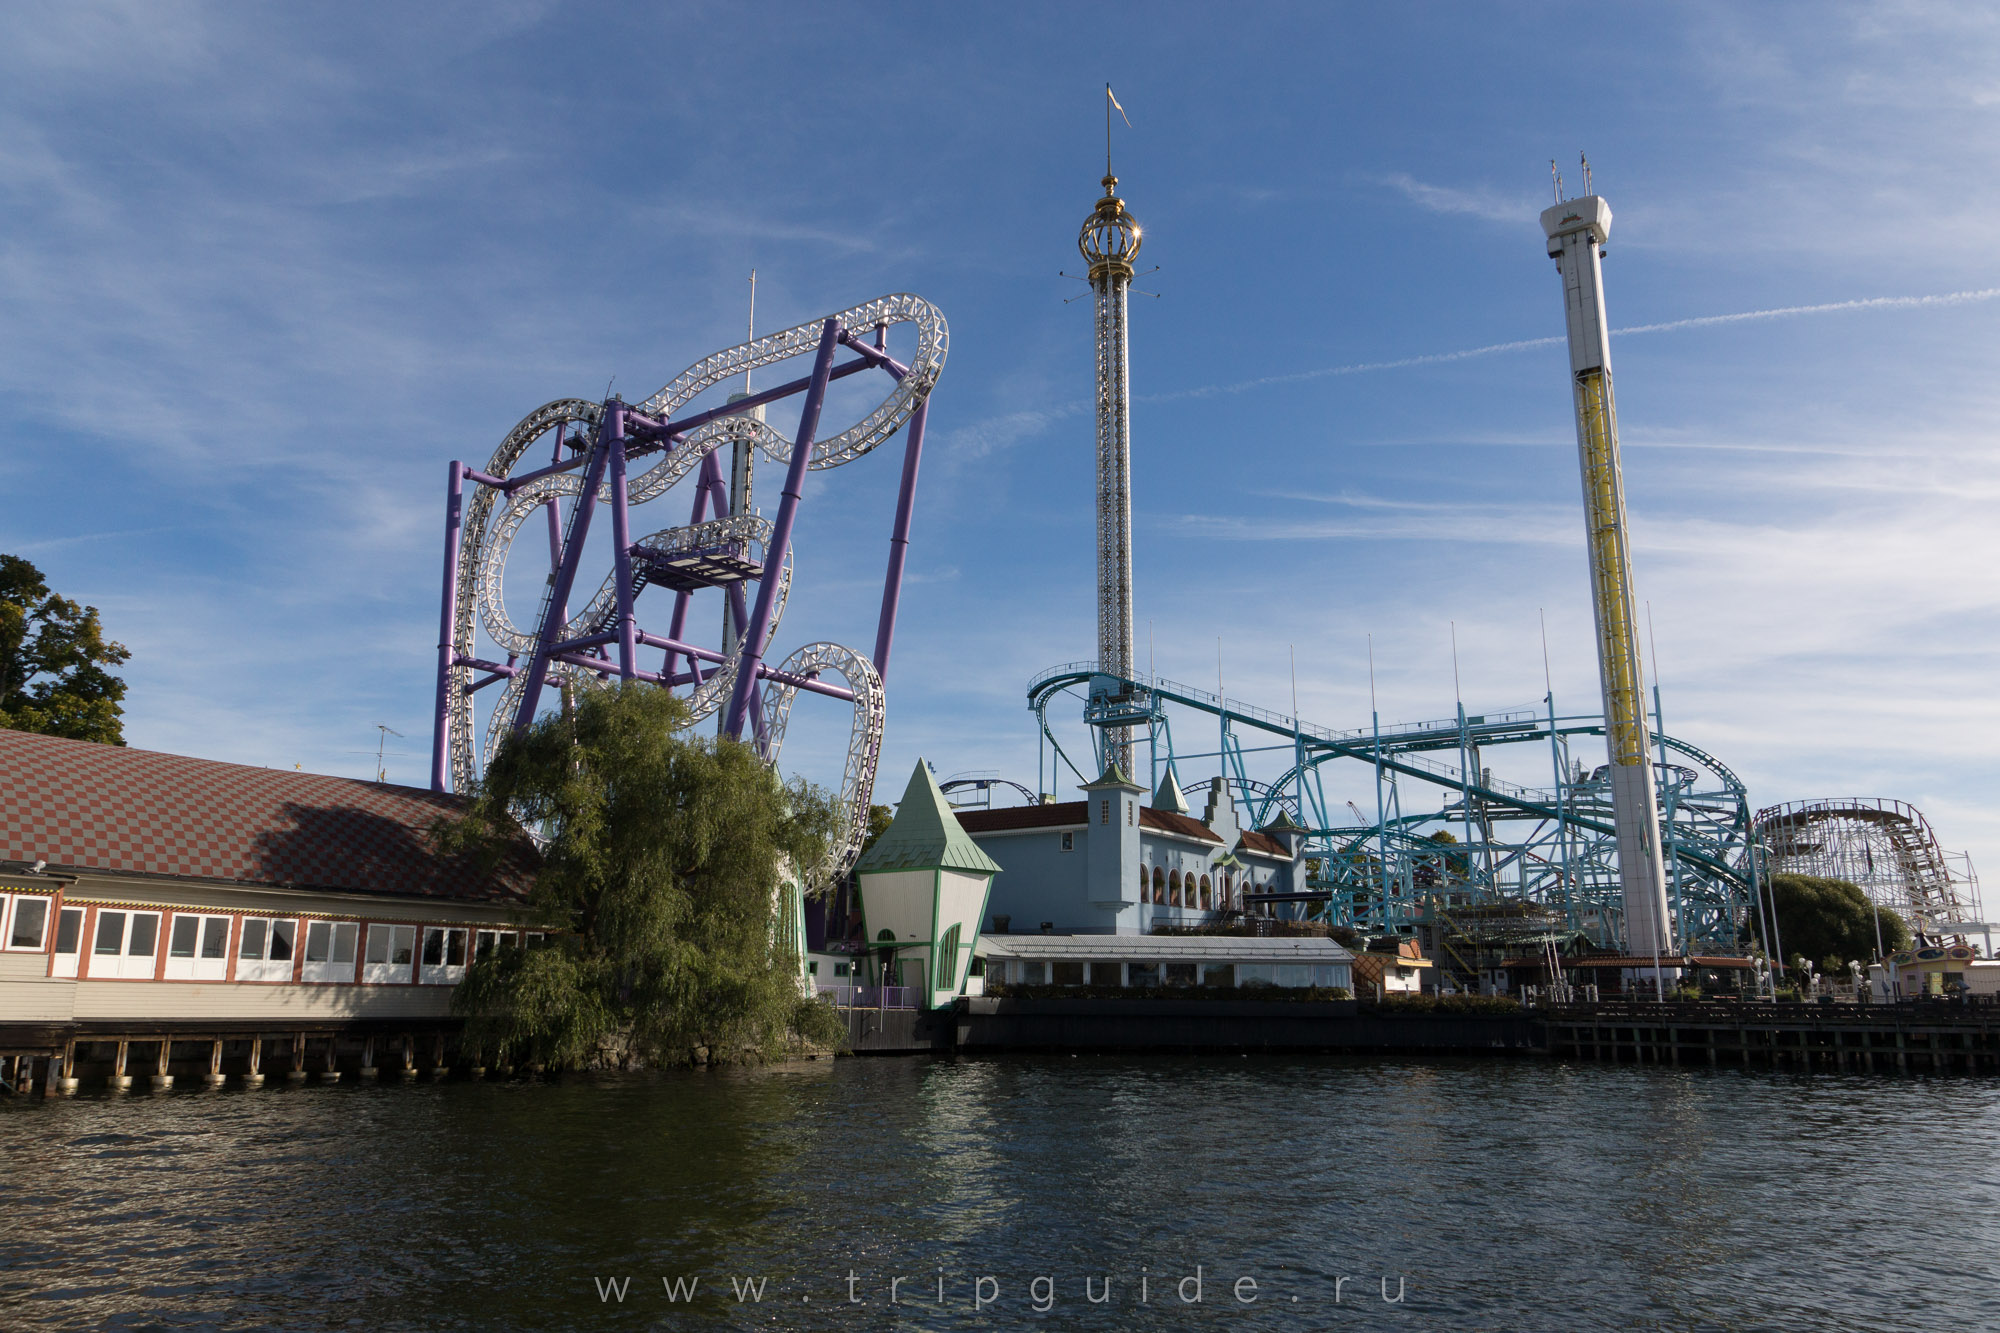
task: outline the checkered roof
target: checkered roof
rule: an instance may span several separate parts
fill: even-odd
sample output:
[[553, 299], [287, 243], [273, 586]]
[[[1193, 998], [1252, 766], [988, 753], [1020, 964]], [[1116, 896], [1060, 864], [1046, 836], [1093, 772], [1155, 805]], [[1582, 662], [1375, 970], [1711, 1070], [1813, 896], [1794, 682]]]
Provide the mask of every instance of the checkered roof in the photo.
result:
[[534, 870], [534, 849], [523, 837], [490, 872], [468, 859], [434, 852], [428, 831], [437, 820], [461, 814], [466, 800], [451, 794], [302, 772], [266, 769], [0, 729], [0, 861], [47, 861], [51, 868], [455, 899], [514, 900], [524, 896]]

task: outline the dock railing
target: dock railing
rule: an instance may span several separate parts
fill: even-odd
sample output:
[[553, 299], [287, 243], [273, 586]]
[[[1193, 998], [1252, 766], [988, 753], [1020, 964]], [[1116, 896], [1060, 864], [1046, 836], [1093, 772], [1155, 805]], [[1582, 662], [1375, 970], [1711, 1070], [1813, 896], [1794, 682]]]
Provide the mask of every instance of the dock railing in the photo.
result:
[[842, 1009], [917, 1009], [918, 991], [916, 987], [845, 985], [819, 983], [818, 994]]

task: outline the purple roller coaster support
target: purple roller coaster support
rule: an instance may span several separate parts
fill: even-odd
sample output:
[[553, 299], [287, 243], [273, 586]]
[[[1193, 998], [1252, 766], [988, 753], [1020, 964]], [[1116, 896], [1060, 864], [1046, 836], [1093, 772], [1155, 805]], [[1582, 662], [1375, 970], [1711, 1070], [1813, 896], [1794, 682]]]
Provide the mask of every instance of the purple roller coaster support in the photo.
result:
[[533, 720], [550, 664], [553, 646], [560, 641], [566, 620], [556, 610], [567, 607], [609, 457], [618, 442], [611, 432], [622, 427], [622, 403], [607, 403], [597, 438], [593, 443], [580, 494], [572, 515], [562, 557], [547, 599], [548, 608], [535, 651], [531, 659], [513, 731], [523, 732]]
[[[678, 641], [683, 638], [687, 610], [692, 596], [684, 590], [676, 593], [668, 638]], [[707, 484], [697, 484], [689, 521], [690, 528], [705, 521], [709, 496]], [[662, 675], [672, 678], [675, 668], [675, 652], [670, 649], [661, 668]], [[704, 481], [709, 470], [715, 468], [714, 453], [704, 457], [702, 466]]]
[[636, 624], [634, 615], [632, 565], [622, 408], [607, 409], [607, 418], [614, 414], [618, 419], [615, 429], [609, 432], [609, 462], [612, 515], [619, 671], [620, 679], [631, 680], [636, 670]]
[[927, 398], [912, 414], [907, 429], [906, 447], [898, 500], [890, 544], [889, 556], [873, 661], [879, 676], [885, 680], [896, 623], [913, 511], [914, 495], [927, 420], [928, 402]]
[[457, 569], [462, 536], [462, 510], [464, 465], [454, 459], [448, 467], [448, 492], [438, 673], [431, 772], [431, 789], [440, 792], [447, 790], [447, 777], [451, 706], [450, 691], [453, 667]]
[[[764, 560], [766, 570], [783, 569], [816, 433], [840, 329], [837, 319], [828, 319], [823, 327], [778, 510]], [[760, 578], [755, 607], [746, 626], [737, 673], [722, 732], [732, 739], [740, 740], [762, 664], [762, 650], [768, 636], [779, 577]]]

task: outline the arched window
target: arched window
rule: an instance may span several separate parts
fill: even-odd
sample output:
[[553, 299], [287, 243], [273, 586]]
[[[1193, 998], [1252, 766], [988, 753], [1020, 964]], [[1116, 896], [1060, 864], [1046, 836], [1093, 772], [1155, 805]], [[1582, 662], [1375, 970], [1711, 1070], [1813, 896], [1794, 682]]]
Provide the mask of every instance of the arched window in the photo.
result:
[[1178, 907], [1181, 903], [1181, 880], [1180, 873], [1177, 869], [1169, 872], [1168, 881], [1168, 905]]
[[1139, 884], [1140, 902], [1144, 902], [1148, 899], [1149, 873], [1146, 867], [1142, 865], [1139, 869]]
[[1152, 901], [1156, 904], [1164, 904], [1166, 900], [1166, 877], [1164, 869], [1155, 865], [1152, 874]]
[[940, 991], [956, 991], [958, 983], [958, 958], [961, 929], [959, 924], [955, 923], [944, 933], [939, 943], [934, 975], [934, 986]]
[[1211, 908], [1211, 881], [1209, 875], [1203, 875], [1200, 880], [1200, 906], [1204, 911]]
[[877, 938], [878, 942], [893, 943], [896, 938], [892, 929], [884, 928], [878, 932]]

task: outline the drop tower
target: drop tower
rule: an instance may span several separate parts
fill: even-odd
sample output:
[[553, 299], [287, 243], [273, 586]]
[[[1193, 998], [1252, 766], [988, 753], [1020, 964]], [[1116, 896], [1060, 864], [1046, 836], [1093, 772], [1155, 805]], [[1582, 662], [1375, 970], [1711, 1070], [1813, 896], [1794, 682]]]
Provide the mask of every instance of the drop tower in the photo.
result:
[[1645, 712], [1645, 680], [1638, 635], [1600, 260], [1613, 214], [1601, 196], [1587, 195], [1555, 204], [1541, 214], [1549, 254], [1557, 263], [1562, 278], [1579, 448], [1614, 819], [1628, 954], [1638, 957], [1678, 954], [1668, 912], [1650, 731]]
[[[1095, 298], [1097, 500], [1097, 669], [1108, 676], [1129, 681], [1134, 673], [1134, 654], [1130, 477], [1130, 409], [1128, 339], [1128, 293], [1141, 240], [1141, 229], [1116, 193], [1117, 177], [1111, 173], [1107, 152], [1107, 173], [1101, 180], [1104, 193], [1080, 231], [1079, 243]], [[1132, 772], [1131, 727], [1119, 726], [1103, 730], [1104, 759]]]

